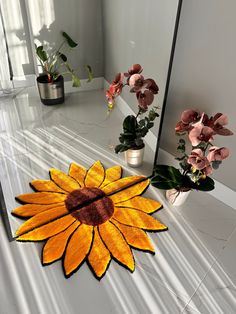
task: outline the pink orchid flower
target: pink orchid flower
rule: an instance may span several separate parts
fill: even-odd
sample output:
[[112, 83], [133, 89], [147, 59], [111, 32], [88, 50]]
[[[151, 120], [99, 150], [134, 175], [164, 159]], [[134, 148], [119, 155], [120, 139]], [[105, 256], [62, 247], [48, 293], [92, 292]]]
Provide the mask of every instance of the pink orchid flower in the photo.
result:
[[131, 87], [130, 92], [132, 93], [136, 93], [136, 95], [139, 105], [140, 110], [144, 112], [148, 110], [148, 106], [151, 105], [154, 99], [154, 94], [158, 94], [159, 88], [154, 80], [149, 78], [150, 79], [145, 79], [142, 75], [138, 73], [134, 73], [129, 77], [128, 81], [128, 85]]
[[208, 159], [204, 155], [203, 151], [200, 149], [193, 149], [187, 160], [188, 163], [192, 165], [193, 168], [201, 171], [205, 176], [212, 174], [212, 168]]
[[228, 118], [225, 114], [219, 113], [215, 115], [213, 119], [213, 129], [215, 133], [221, 135], [226, 136], [233, 135], [233, 132], [226, 128], [224, 126], [228, 124]]
[[176, 125], [175, 130], [177, 133], [181, 133], [186, 131], [190, 131], [193, 127], [192, 128], [192, 123], [193, 123], [199, 120], [200, 118], [200, 112], [197, 110], [190, 109], [183, 111], [183, 113], [181, 115], [181, 121], [179, 121]]
[[[154, 94], [158, 94], [159, 88], [154, 80], [150, 78], [146, 79], [140, 74], [143, 70], [140, 64], [134, 64], [128, 71], [128, 73], [119, 73], [106, 92], [106, 96], [109, 104], [113, 104], [115, 98], [121, 94], [122, 90], [125, 85], [130, 85], [130, 92], [135, 93], [138, 101], [138, 105], [140, 112], [144, 112], [148, 110], [148, 106], [152, 105], [154, 98]], [[123, 83], [124, 77], [127, 77], [127, 83], [125, 84]]]
[[202, 121], [204, 117], [204, 112], [201, 117], [200, 121], [192, 125], [193, 127], [189, 133], [189, 139], [191, 142], [192, 146], [196, 146], [202, 142], [206, 142], [206, 143], [212, 140], [214, 138], [212, 137], [214, 133], [213, 129], [209, 127], [204, 125]]
[[206, 117], [203, 121], [204, 125], [205, 125], [212, 128], [214, 132], [214, 134], [217, 134], [225, 136], [233, 135], [233, 132], [226, 128], [224, 126], [228, 124], [228, 119], [227, 115], [220, 113], [218, 113], [213, 117], [208, 118], [207, 114]]
[[225, 147], [221, 147], [221, 148], [214, 146], [212, 146], [209, 150], [209, 152], [207, 156], [207, 160], [208, 158], [209, 162], [216, 161], [221, 161], [225, 159], [229, 156], [229, 149]]

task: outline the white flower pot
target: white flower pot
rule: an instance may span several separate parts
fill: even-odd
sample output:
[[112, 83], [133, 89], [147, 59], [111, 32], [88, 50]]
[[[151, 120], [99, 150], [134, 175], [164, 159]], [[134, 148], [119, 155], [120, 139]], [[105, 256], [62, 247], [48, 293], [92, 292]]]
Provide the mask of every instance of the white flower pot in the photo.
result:
[[191, 190], [184, 191], [180, 191], [175, 189], [171, 189], [166, 191], [166, 198], [171, 205], [175, 206], [179, 206], [183, 204], [185, 202], [189, 195], [191, 191]]
[[128, 149], [128, 150], [124, 152], [125, 156], [125, 160], [128, 166], [135, 168], [141, 166], [143, 162], [144, 151], [144, 147], [140, 149]]

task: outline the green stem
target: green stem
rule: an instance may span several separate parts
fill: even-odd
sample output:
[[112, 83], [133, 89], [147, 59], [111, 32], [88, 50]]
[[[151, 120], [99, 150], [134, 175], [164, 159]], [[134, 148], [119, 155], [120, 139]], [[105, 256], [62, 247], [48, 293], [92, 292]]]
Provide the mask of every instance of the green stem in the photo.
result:
[[208, 141], [207, 143], [204, 149], [203, 148], [204, 155], [205, 157], [205, 154], [209, 146], [211, 146], [211, 145]]
[[141, 111], [140, 108], [135, 118], [137, 122], [138, 115], [139, 116], [141, 113]]

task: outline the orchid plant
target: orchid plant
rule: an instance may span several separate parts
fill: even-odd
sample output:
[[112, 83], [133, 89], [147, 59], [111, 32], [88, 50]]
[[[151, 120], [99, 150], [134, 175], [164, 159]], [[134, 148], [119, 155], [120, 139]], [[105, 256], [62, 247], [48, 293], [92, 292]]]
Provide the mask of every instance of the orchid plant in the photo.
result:
[[[234, 134], [224, 126], [228, 124], [228, 117], [224, 114], [218, 113], [211, 117], [204, 113], [201, 113], [197, 110], [188, 109], [181, 114], [181, 119], [175, 127], [176, 135], [180, 136], [177, 149], [180, 155], [175, 159], [179, 161], [180, 169], [178, 169], [172, 166], [162, 165], [156, 165], [154, 172], [154, 176], [152, 179], [152, 184], [156, 187], [162, 189], [170, 189], [174, 188], [180, 191], [187, 191], [193, 189], [205, 191], [209, 191], [214, 189], [214, 180], [209, 177], [213, 172], [213, 169], [218, 169], [223, 160], [229, 156], [229, 149], [225, 147], [218, 147], [213, 145], [213, 141], [216, 135], [228, 136]], [[188, 155], [186, 151], [186, 142], [184, 138], [186, 135], [191, 144], [191, 151]]]
[[[141, 74], [143, 70], [140, 64], [134, 64], [128, 71], [127, 73], [118, 73], [109, 88], [106, 92], [106, 96], [108, 101], [108, 106], [109, 110], [113, 109], [116, 97], [117, 97], [121, 94], [124, 87], [127, 86], [130, 88], [130, 92], [135, 94], [138, 102], [138, 111], [136, 115], [129, 115], [124, 119], [123, 124], [123, 132], [121, 133], [119, 138], [120, 144], [115, 147], [115, 153], [123, 152], [129, 149], [140, 149], [144, 147], [144, 143], [143, 138], [154, 125], [154, 121], [159, 115], [157, 112], [158, 107], [155, 106], [149, 110], [149, 106], [153, 103], [154, 99], [154, 95], [158, 94], [159, 89], [155, 81], [151, 78], [145, 79], [143, 75]], [[146, 116], [142, 116], [145, 114], [146, 112]]]

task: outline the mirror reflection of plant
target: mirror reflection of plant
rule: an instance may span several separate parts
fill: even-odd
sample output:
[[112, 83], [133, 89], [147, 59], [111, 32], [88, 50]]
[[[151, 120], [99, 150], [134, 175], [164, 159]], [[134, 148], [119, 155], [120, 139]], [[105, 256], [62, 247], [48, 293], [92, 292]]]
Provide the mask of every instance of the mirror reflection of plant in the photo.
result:
[[[71, 50], [79, 45], [64, 31], [60, 34], [62, 34], [63, 40], [57, 49], [53, 51], [46, 51], [43, 45], [37, 46], [35, 43], [36, 54], [42, 68], [44, 74], [47, 75], [47, 79], [48, 83], [51, 83], [59, 78], [60, 75], [64, 75], [68, 74], [71, 75], [73, 87], [80, 87], [81, 83], [79, 78], [75, 70], [71, 66], [68, 62], [68, 57], [67, 59], [66, 53], [71, 51]], [[93, 76], [91, 67], [88, 65], [85, 66], [88, 74], [88, 82], [92, 81]], [[64, 71], [61, 72], [59, 71], [64, 68]]]
[[[175, 130], [177, 135], [180, 136], [178, 143], [177, 151], [180, 155], [174, 159], [179, 160], [180, 169], [171, 166], [163, 165], [157, 165], [154, 172], [155, 174], [152, 180], [152, 184], [156, 187], [162, 189], [170, 189], [174, 188], [180, 191], [187, 191], [193, 189], [205, 191], [209, 191], [214, 189], [214, 181], [209, 176], [213, 173], [213, 169], [218, 169], [223, 160], [229, 156], [229, 150], [225, 147], [217, 147], [212, 144], [215, 135], [219, 135], [228, 136], [234, 134], [224, 126], [228, 124], [228, 119], [226, 115], [219, 113], [209, 118], [205, 113], [200, 114], [199, 111], [190, 109], [183, 112], [181, 116], [181, 120], [177, 123]], [[190, 154], [186, 153], [186, 142], [182, 137], [187, 135], [192, 147]]]
[[[108, 107], [110, 111], [114, 108], [115, 98], [119, 96], [125, 86], [129, 86], [131, 94], [135, 92], [138, 103], [138, 113], [135, 115], [130, 115], [125, 118], [123, 122], [123, 132], [121, 133], [119, 138], [120, 144], [115, 147], [115, 153], [123, 152], [129, 149], [140, 149], [144, 147], [144, 143], [143, 139], [147, 134], [149, 130], [154, 126], [154, 121], [159, 115], [157, 112], [158, 107], [154, 106], [149, 111], [149, 107], [153, 102], [155, 94], [158, 94], [159, 89], [155, 81], [151, 78], [145, 79], [141, 73], [143, 70], [140, 64], [134, 64], [128, 71], [127, 73], [118, 73], [109, 88], [106, 92], [106, 96], [108, 100]], [[146, 113], [146, 116], [143, 115]]]

